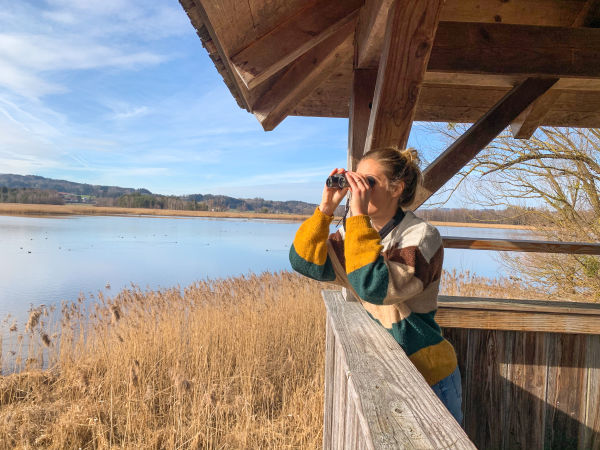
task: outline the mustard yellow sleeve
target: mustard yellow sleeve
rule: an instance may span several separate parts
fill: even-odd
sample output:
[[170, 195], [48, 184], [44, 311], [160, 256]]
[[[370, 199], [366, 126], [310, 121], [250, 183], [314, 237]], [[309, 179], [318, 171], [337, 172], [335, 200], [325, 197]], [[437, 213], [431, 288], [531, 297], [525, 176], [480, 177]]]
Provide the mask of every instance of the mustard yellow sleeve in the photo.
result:
[[327, 240], [329, 233], [329, 226], [334, 217], [323, 214], [317, 207], [314, 214], [301, 225], [297, 232], [289, 253], [289, 257], [292, 268], [298, 272], [308, 277], [321, 281], [335, 281], [335, 275], [331, 261], [327, 253]]

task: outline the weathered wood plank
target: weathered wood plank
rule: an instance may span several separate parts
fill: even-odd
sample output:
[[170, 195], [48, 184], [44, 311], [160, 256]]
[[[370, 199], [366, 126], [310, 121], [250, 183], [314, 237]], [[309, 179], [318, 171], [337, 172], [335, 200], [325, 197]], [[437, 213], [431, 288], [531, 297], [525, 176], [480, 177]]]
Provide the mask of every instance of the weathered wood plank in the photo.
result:
[[585, 421], [585, 398], [587, 386], [587, 371], [585, 367], [586, 351], [586, 336], [579, 335], [548, 334], [546, 338], [549, 351], [547, 390], [546, 402], [548, 406], [546, 410], [544, 448], [576, 449], [578, 445], [579, 428]]
[[301, 10], [295, 15], [243, 49], [231, 57], [231, 62], [248, 89], [252, 89], [262, 83], [314, 47], [337, 32], [350, 22], [355, 23], [358, 13], [358, 8], [362, 5], [362, 0], [347, 0], [343, 2], [331, 2], [327, 0], [320, 0], [308, 7]]
[[558, 253], [596, 255], [600, 255], [600, 244], [594, 243], [570, 242], [541, 241], [529, 240], [513, 240], [482, 238], [475, 239], [471, 238], [447, 236], [442, 236], [444, 248], [461, 249], [486, 250], [529, 252]]
[[470, 369], [466, 376], [467, 380], [466, 385], [470, 392], [466, 400], [464, 408], [467, 413], [465, 417], [465, 430], [476, 446], [481, 449], [496, 448], [502, 442], [503, 424], [499, 412], [499, 407], [502, 403], [502, 396], [501, 387], [502, 379], [498, 369], [498, 362], [504, 360], [504, 344], [503, 333], [487, 330], [471, 330], [467, 359]]
[[555, 332], [566, 334], [597, 334], [600, 327], [600, 316], [580, 314], [582, 315], [573, 314], [567, 315], [538, 312], [519, 312], [496, 310], [482, 310], [458, 308], [454, 309], [445, 307], [440, 305], [436, 317], [437, 322], [444, 327], [470, 328], [475, 329], [531, 331]]
[[589, 63], [600, 59], [600, 30], [591, 28], [543, 27], [502, 24], [481, 24], [457, 22], [440, 22], [427, 67], [427, 71], [440, 72], [519, 75], [525, 77], [571, 77], [594, 78], [600, 77], [600, 65]]
[[587, 335], [586, 367], [588, 371], [587, 379], [588, 381], [587, 390], [585, 422], [583, 427], [583, 435], [580, 439], [579, 448], [584, 449], [592, 449], [596, 450], [600, 449], [600, 335]]
[[545, 338], [543, 333], [529, 332], [502, 332], [505, 336], [504, 360], [500, 361], [501, 371], [503, 378], [503, 403], [497, 406], [504, 416], [505, 430], [503, 434], [502, 448], [507, 449], [519, 448], [526, 449], [542, 449], [544, 441], [544, 425], [546, 406], [547, 351]]
[[349, 381], [359, 400], [357, 411], [360, 419], [367, 425], [374, 448], [474, 448], [463, 431], [432, 391], [390, 334], [371, 320], [359, 303], [345, 302], [338, 291], [322, 291], [328, 313], [334, 327], [335, 337], [345, 358]]
[[283, 72], [270, 88], [256, 103], [253, 107], [253, 112], [265, 130], [270, 131], [284, 119], [302, 99], [312, 92], [319, 84], [329, 76], [344, 57], [346, 52], [352, 45], [352, 35], [354, 28], [354, 22], [350, 22], [334, 34], [295, 61], [290, 67]]
[[423, 174], [423, 185], [418, 191], [414, 202], [410, 205], [410, 209], [416, 209], [456, 174], [503, 130], [513, 120], [534, 101], [555, 83], [558, 79], [533, 79], [529, 78], [513, 89], [505, 96], [489, 111], [483, 116], [426, 168]]
[[349, 136], [348, 170], [354, 171], [364, 153], [366, 139], [371, 110], [371, 106], [377, 77], [377, 70], [373, 69], [357, 69], [353, 71], [353, 87], [350, 99]]
[[541, 312], [557, 314], [594, 315], [600, 315], [600, 304], [594, 303], [552, 301], [536, 300], [508, 299], [456, 296], [438, 295], [438, 302], [440, 307], [455, 309], [471, 309], [494, 310], [502, 310], [516, 312]]
[[534, 133], [543, 121], [546, 115], [563, 92], [551, 89], [541, 96], [516, 118], [510, 125], [511, 131], [515, 139], [529, 139]]
[[361, 10], [358, 24], [356, 32], [356, 68], [374, 67], [378, 66], [388, 18], [388, 13], [394, 0], [365, 0], [365, 3]]
[[414, 117], [419, 94], [437, 27], [442, 0], [395, 0], [390, 9], [379, 67], [365, 145], [365, 153], [372, 148], [391, 146], [402, 148], [406, 145]]
[[335, 338], [329, 318], [326, 322], [325, 369], [325, 373], [324, 378], [325, 382], [324, 391], [324, 415], [323, 438], [323, 448], [327, 449], [332, 442], [333, 420], [334, 383], [335, 367], [335, 351], [336, 347]]

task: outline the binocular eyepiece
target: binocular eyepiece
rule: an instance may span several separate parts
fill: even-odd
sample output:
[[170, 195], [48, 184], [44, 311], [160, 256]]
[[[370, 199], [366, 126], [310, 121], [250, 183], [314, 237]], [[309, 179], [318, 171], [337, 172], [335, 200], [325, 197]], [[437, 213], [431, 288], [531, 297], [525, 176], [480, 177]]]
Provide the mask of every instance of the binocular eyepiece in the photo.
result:
[[[327, 187], [332, 188], [342, 189], [346, 188], [350, 186], [344, 174], [335, 174], [328, 177], [326, 181]], [[376, 182], [374, 178], [368, 175], [367, 180], [371, 188], [374, 186]]]

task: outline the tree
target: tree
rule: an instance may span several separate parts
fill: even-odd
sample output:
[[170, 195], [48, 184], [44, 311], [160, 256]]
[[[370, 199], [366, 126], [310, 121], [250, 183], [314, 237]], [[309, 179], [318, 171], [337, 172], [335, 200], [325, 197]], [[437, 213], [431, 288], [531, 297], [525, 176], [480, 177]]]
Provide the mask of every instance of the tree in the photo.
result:
[[[526, 216], [528, 222], [536, 225], [538, 234], [547, 240], [562, 241], [600, 242], [600, 129], [540, 128], [530, 140], [514, 140], [509, 133], [504, 133], [496, 139], [465, 168], [454, 187], [462, 182], [466, 187], [468, 200], [484, 207], [511, 206], [516, 216]], [[508, 266], [519, 272], [524, 279], [546, 290], [558, 299], [565, 297], [575, 297], [592, 301], [600, 301], [600, 258], [595, 256], [523, 253], [515, 255], [506, 254], [504, 259]], [[444, 130], [445, 134], [454, 139], [464, 131], [464, 127], [451, 125]]]

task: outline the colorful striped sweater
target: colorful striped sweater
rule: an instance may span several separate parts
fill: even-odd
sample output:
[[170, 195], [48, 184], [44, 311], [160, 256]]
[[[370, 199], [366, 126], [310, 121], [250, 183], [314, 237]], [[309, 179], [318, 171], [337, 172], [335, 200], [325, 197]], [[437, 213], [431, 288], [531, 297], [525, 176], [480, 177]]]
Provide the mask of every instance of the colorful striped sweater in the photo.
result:
[[434, 318], [437, 308], [437, 300], [443, 260], [442, 240], [437, 229], [408, 211], [400, 223], [382, 240], [379, 234], [371, 225], [370, 218], [364, 215], [349, 217], [346, 222], [346, 232], [342, 228], [329, 236], [329, 226], [333, 218], [325, 215], [317, 208], [314, 214], [300, 226], [290, 250], [290, 261], [293, 268], [304, 275], [317, 280], [331, 282], [346, 287], [356, 294], [371, 317], [391, 333], [429, 384], [434, 385], [452, 373], [457, 366], [456, 354], [451, 344], [442, 337], [441, 330]]

